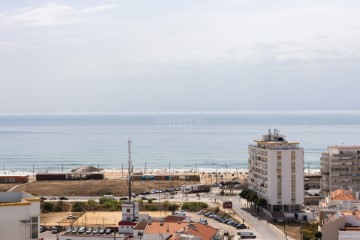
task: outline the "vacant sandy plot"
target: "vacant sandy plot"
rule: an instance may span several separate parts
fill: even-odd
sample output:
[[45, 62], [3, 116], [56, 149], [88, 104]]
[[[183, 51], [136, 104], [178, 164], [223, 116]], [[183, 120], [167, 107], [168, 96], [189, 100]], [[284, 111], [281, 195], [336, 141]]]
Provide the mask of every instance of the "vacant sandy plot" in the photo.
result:
[[70, 226], [74, 220], [68, 219], [66, 218], [70, 215], [73, 215], [77, 217], [81, 217], [82, 213], [75, 213], [73, 214], [69, 212], [60, 212], [58, 213], [51, 213], [41, 214], [40, 220], [41, 224], [41, 225], [52, 226], [58, 225], [61, 226]]
[[[122, 196], [127, 195], [128, 191], [127, 181], [123, 180], [113, 180], [106, 179], [102, 180], [93, 180], [71, 181], [35, 181], [22, 186], [16, 190], [22, 190], [33, 194], [39, 196], [101, 196], [105, 194], [112, 194], [116, 196]], [[146, 191], [150, 189], [161, 189], [185, 185], [186, 183], [182, 181], [138, 181], [134, 181], [132, 185], [132, 191], [138, 193]]]
[[[121, 221], [121, 212], [119, 211], [110, 212], [100, 211], [94, 211], [96, 212], [77, 213], [64, 212], [58, 213], [52, 213], [42, 214], [40, 220], [41, 218], [41, 225], [51, 226], [58, 225], [64, 226], [66, 227], [71, 225], [76, 226], [85, 226], [102, 227], [106, 227], [117, 226], [119, 221]], [[148, 214], [153, 217], [164, 217], [171, 214], [171, 212], [160, 211], [156, 211], [150, 212], [143, 211], [139, 214]], [[73, 220], [66, 219], [69, 215], [73, 215], [77, 217], [77, 219]]]
[[[105, 171], [105, 179], [101, 180], [88, 180], [66, 181], [33, 181], [27, 184], [23, 185], [16, 189], [18, 191], [22, 190], [39, 196], [101, 196], [105, 194], [112, 194], [116, 196], [123, 196], [127, 195], [127, 174], [124, 170], [124, 173], [117, 171]], [[243, 183], [248, 176], [244, 172], [232, 170], [223, 171], [203, 172], [196, 172], [200, 175], [202, 183], [211, 184], [222, 181], [237, 180]], [[150, 189], [162, 189], [192, 184], [197, 184], [200, 182], [186, 181], [157, 181], [133, 181], [132, 188], [133, 192], [138, 193], [146, 191]], [[6, 190], [10, 187], [4, 185]], [[162, 173], [161, 172], [152, 172], [155, 173]], [[190, 172], [182, 172], [186, 174]]]
[[15, 184], [0, 184], [0, 192], [4, 192], [8, 190], [12, 187], [20, 184], [16, 183], [13, 183]]

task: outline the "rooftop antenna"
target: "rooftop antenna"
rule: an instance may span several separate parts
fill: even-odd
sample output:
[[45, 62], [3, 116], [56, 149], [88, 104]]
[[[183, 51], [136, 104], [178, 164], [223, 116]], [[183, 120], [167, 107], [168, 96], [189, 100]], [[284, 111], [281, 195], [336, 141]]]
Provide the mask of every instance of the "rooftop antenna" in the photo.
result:
[[131, 169], [132, 165], [131, 158], [131, 142], [132, 141], [128, 140], [128, 159], [129, 157], [128, 162], [128, 185], [129, 197], [129, 201], [131, 201]]

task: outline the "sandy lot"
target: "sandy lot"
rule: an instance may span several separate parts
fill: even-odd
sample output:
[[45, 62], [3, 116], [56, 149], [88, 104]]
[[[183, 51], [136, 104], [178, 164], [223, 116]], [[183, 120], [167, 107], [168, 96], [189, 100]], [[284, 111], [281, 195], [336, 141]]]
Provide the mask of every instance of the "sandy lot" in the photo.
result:
[[[122, 196], [127, 195], [127, 173], [119, 171], [105, 171], [105, 179], [101, 180], [91, 180], [69, 181], [32, 181], [27, 184], [23, 185], [16, 189], [16, 191], [22, 190], [38, 196], [101, 196], [105, 194], [112, 194], [116, 196]], [[208, 184], [212, 184], [216, 182], [232, 180], [236, 180], [243, 183], [248, 176], [244, 172], [232, 170], [222, 171], [200, 172], [195, 173], [200, 175], [201, 179], [201, 183]], [[187, 181], [134, 181], [132, 185], [133, 191], [138, 193], [152, 189], [162, 189], [191, 184], [199, 184], [199, 182]], [[5, 187], [7, 190], [9, 187]]]
[[[112, 194], [116, 196], [122, 196], [127, 195], [127, 180], [113, 180], [105, 179], [103, 180], [95, 180], [73, 181], [35, 181], [22, 186], [16, 189], [17, 191], [22, 190], [33, 194], [39, 196], [101, 196], [105, 194]], [[149, 189], [161, 189], [184, 185], [185, 183], [181, 181], [164, 181], [160, 182], [156, 181], [151, 181], [145, 182], [135, 181], [132, 186], [132, 190], [139, 193], [145, 191]]]
[[[121, 212], [119, 211], [110, 212], [100, 211], [95, 212], [77, 213], [66, 212], [41, 214], [41, 225], [50, 226], [59, 225], [64, 226], [68, 226], [72, 225], [77, 226], [85, 226], [102, 227], [107, 226], [105, 227], [117, 226], [117, 224], [121, 219]], [[151, 212], [141, 211], [140, 214], [148, 214], [153, 217], [164, 217], [171, 214], [171, 212], [157, 211]], [[75, 220], [69, 220], [66, 218], [70, 215], [74, 215], [78, 218]]]
[[3, 192], [7, 191], [9, 189], [14, 186], [15, 186], [20, 184], [15, 183], [17, 184], [0, 184], [0, 191]]

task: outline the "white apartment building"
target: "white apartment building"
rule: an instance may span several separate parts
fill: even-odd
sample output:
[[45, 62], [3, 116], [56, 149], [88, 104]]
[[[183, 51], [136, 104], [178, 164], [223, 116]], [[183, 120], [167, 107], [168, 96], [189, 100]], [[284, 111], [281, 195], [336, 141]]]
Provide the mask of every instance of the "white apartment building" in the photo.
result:
[[39, 239], [40, 209], [40, 199], [29, 194], [24, 192], [0, 192], [0, 239], [13, 240], [25, 240], [23, 239], [32, 240]]
[[290, 212], [300, 211], [301, 205], [304, 201], [304, 149], [300, 148], [298, 142], [294, 142], [286, 141], [284, 135], [280, 135], [278, 130], [275, 129], [273, 133], [269, 130], [268, 134], [262, 136], [262, 140], [255, 140], [256, 145], [249, 145], [248, 151], [249, 153], [248, 165], [249, 169], [249, 188], [257, 192], [258, 196], [266, 199], [268, 204], [267, 210], [271, 212], [275, 211]]
[[321, 173], [322, 177], [321, 182], [321, 191], [328, 193], [340, 188], [348, 189], [352, 188], [355, 193], [360, 191], [360, 146], [330, 146], [327, 150], [323, 152], [321, 158], [320, 157]]

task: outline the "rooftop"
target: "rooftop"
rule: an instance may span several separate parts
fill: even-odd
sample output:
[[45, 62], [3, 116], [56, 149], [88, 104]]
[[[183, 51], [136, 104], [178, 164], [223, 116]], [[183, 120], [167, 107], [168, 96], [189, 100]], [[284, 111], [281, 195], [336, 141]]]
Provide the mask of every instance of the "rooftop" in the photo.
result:
[[142, 221], [138, 223], [137, 223], [135, 227], [134, 228], [134, 229], [141, 230], [145, 230], [145, 229], [148, 224], [146, 221]]
[[343, 149], [360, 149], [360, 146], [353, 145], [355, 146], [329, 146], [328, 148]]
[[342, 189], [338, 189], [330, 193], [330, 199], [333, 200], [346, 200], [355, 201], [356, 199], [356, 197], [351, 191]]
[[41, 199], [25, 192], [0, 192], [0, 207], [20, 206], [23, 205], [30, 205], [32, 201], [33, 202], [39, 202], [42, 200]]
[[169, 234], [171, 235], [170, 239], [174, 239], [178, 238], [181, 234], [187, 234], [187, 236], [191, 235], [196, 236], [203, 240], [211, 240], [217, 233], [217, 229], [214, 228], [210, 226], [201, 224], [199, 223], [183, 223], [177, 222], [179, 223], [171, 222], [153, 222], [152, 224], [148, 224], [145, 230], [146, 235], [147, 234]]
[[168, 222], [164, 223], [158, 222], [153, 222], [150, 224], [148, 224], [145, 230], [145, 233], [150, 234], [169, 233], [173, 234], [174, 233], [180, 229], [186, 227], [186, 225], [189, 223], [180, 223]]

